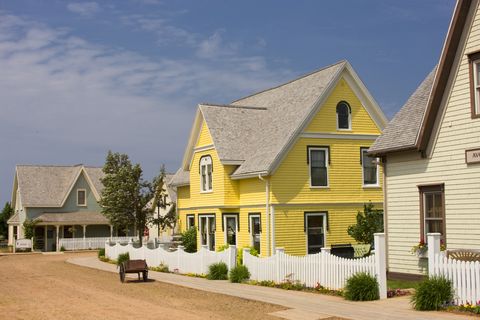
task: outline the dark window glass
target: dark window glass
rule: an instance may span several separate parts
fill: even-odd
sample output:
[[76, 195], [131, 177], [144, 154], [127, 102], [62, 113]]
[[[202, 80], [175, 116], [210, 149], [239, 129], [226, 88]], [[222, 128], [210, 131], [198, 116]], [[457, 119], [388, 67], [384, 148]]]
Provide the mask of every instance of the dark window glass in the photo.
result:
[[307, 215], [307, 227], [308, 249], [308, 254], [314, 254], [320, 252], [322, 247], [324, 246], [324, 240], [323, 219], [323, 215]]
[[343, 102], [340, 102], [337, 106], [336, 110], [337, 114], [338, 129], [350, 129], [350, 119], [349, 121], [350, 113], [350, 108], [347, 103]]
[[367, 150], [363, 150], [362, 153], [363, 176], [363, 184], [366, 185], [376, 185], [377, 183], [377, 168], [376, 159], [375, 157], [371, 157], [367, 154]]
[[328, 184], [327, 172], [326, 161], [326, 150], [314, 150], [310, 149], [310, 158], [311, 180], [311, 186], [327, 186]]

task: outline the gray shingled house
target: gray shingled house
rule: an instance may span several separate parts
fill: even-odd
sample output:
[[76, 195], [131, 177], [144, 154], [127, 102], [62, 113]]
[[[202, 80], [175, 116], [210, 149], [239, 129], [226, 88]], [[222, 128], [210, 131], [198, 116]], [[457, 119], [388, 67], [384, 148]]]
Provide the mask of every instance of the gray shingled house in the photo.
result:
[[39, 221], [35, 228], [35, 247], [44, 251], [51, 251], [60, 250], [60, 239], [73, 238], [79, 238], [84, 239], [102, 237], [110, 237], [114, 231], [107, 218], [101, 213], [101, 209], [98, 203], [103, 186], [100, 180], [103, 174], [102, 168], [79, 165], [72, 166], [32, 165], [17, 165], [13, 183], [12, 199], [11, 203], [15, 213], [8, 221], [9, 229], [9, 245], [13, 245], [14, 239], [20, 239], [24, 237], [23, 223], [27, 219]]

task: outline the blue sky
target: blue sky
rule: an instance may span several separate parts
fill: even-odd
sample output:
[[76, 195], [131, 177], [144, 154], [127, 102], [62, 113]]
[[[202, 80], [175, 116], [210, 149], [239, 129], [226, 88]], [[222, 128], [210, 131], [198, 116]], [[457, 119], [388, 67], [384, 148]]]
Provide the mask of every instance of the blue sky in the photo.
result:
[[163, 162], [169, 171], [175, 171], [181, 160], [197, 104], [201, 102], [226, 103], [240, 97], [275, 85], [343, 59], [348, 59], [388, 117], [392, 117], [438, 60], [454, 7], [454, 0], [390, 1], [383, 0], [347, 1], [172, 1], [138, 0], [112, 1], [0, 0], [0, 113], [2, 117], [0, 128], [0, 199], [2, 203], [9, 200], [15, 164], [75, 164], [80, 163], [102, 166], [107, 150], [128, 153], [134, 162], [140, 162], [147, 178], [153, 177]]

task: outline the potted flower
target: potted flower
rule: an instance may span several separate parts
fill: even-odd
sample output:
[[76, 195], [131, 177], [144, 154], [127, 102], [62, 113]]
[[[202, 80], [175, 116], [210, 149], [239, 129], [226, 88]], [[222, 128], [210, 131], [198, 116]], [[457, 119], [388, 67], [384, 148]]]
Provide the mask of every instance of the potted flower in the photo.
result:
[[[413, 254], [415, 254], [420, 258], [428, 258], [428, 246], [426, 242], [422, 239], [421, 239], [418, 244], [414, 245], [411, 250], [412, 255]], [[440, 241], [440, 251], [444, 251], [447, 249], [442, 238]]]

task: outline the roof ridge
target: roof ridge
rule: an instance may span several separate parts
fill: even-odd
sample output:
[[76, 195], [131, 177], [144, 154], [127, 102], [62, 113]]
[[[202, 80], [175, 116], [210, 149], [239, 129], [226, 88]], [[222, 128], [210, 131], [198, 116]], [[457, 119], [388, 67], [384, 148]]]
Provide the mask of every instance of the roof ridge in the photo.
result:
[[344, 59], [332, 64], [302, 75], [294, 79], [289, 81], [270, 88], [265, 89], [263, 90], [232, 101], [231, 104], [235, 103], [235, 102], [243, 100], [262, 93], [272, 90], [276, 89], [307, 77], [317, 73], [333, 67], [341, 64], [348, 63], [348, 60]]
[[90, 168], [103, 168], [99, 166], [90, 166], [81, 164], [71, 165], [57, 165], [39, 164], [17, 164], [16, 167], [52, 167], [71, 168], [83, 167]]
[[201, 103], [198, 105], [203, 106], [205, 106], [210, 107], [208, 106], [215, 107], [236, 108], [239, 109], [247, 109], [262, 110], [266, 110], [268, 109], [264, 107], [248, 106], [237, 105], [225, 104], [221, 104], [205, 103]]

